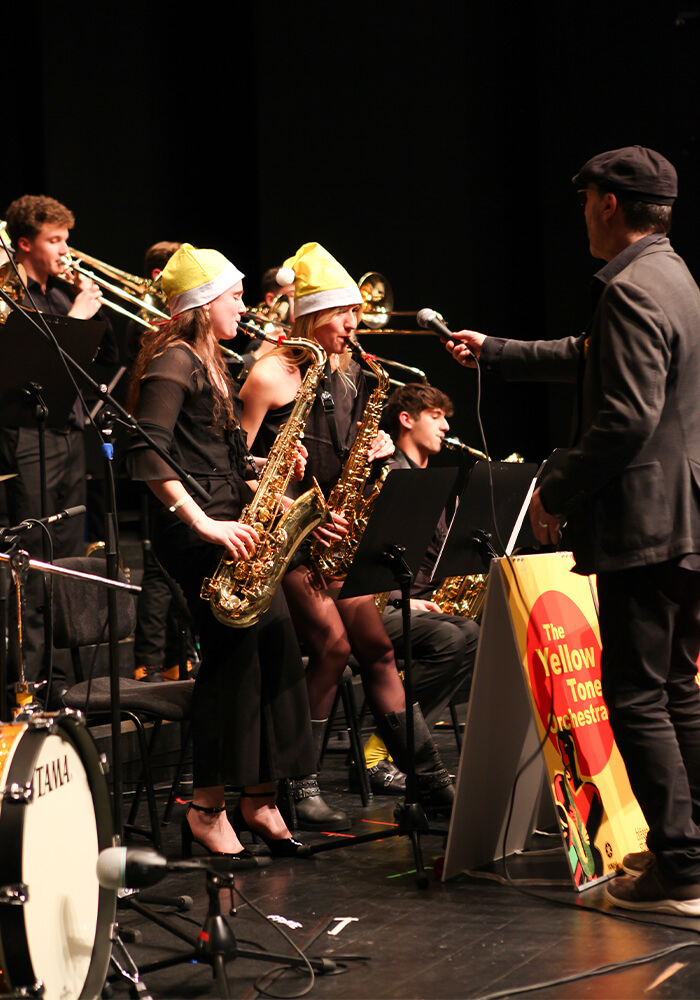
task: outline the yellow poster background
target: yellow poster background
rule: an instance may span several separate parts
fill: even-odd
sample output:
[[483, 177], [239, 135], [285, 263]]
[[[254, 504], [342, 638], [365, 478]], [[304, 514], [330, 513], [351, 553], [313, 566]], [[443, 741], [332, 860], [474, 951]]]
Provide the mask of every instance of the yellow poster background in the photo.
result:
[[574, 561], [571, 553], [553, 553], [541, 555], [517, 557], [499, 562], [540, 741], [544, 741], [544, 756], [555, 808], [575, 886], [580, 889], [617, 870], [625, 853], [646, 849], [647, 825], [630, 787], [624, 764], [613, 739], [600, 686], [600, 636], [592, 592], [594, 579], [571, 572]]

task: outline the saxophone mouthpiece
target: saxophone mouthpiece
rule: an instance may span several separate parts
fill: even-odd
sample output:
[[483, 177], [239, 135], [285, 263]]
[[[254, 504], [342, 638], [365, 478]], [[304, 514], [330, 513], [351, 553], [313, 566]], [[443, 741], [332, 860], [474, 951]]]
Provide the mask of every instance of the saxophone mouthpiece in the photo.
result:
[[354, 335], [350, 337], [351, 352], [355, 357], [365, 361], [370, 360], [376, 363], [377, 359], [376, 356], [365, 351]]

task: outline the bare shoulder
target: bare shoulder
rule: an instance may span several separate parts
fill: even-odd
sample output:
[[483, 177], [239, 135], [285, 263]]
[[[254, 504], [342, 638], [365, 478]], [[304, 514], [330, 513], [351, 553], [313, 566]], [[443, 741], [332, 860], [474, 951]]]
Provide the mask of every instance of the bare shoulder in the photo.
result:
[[262, 357], [253, 365], [242, 387], [240, 395], [243, 400], [249, 399], [254, 395], [265, 400], [269, 407], [275, 407], [283, 405], [295, 395], [300, 378], [298, 369], [292, 366], [282, 357], [278, 355], [270, 354]]
[[300, 377], [298, 369], [290, 369], [289, 365], [281, 361], [278, 356], [268, 355], [255, 362], [240, 391], [240, 399], [243, 405], [241, 416], [241, 425], [248, 435], [249, 441], [253, 441], [268, 411], [282, 408], [295, 397], [299, 383]]

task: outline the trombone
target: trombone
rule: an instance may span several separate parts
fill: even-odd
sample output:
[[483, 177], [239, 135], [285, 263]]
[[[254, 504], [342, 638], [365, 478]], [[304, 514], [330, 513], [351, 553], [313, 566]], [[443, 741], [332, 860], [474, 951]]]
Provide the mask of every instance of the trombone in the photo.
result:
[[0, 268], [0, 289], [3, 293], [0, 299], [0, 325], [4, 325], [13, 308], [7, 301], [6, 296], [20, 308], [25, 293], [27, 277], [23, 264], [17, 264], [15, 269], [12, 261], [6, 261]]
[[[289, 297], [285, 294], [281, 294], [274, 298], [270, 305], [263, 301], [255, 307], [244, 314], [243, 321], [238, 327], [253, 339], [261, 337], [268, 342], [277, 344], [281, 336], [287, 337], [291, 336], [292, 325], [289, 321], [291, 306]], [[283, 332], [275, 336], [274, 330], [279, 330]]]
[[[165, 297], [162, 291], [160, 274], [154, 279], [142, 278], [105, 263], [74, 248], [68, 247], [68, 255], [80, 265], [85, 264], [101, 271], [112, 279], [118, 281], [125, 291], [137, 297], [141, 304], [145, 299], [161, 310], [165, 308]], [[88, 272], [86, 276], [90, 277], [99, 284], [99, 280]], [[80, 268], [76, 264], [76, 269]]]
[[[152, 303], [154, 299], [164, 305], [158, 279], [152, 280], [138, 278], [70, 248], [67, 253], [60, 258], [65, 270], [59, 277], [71, 284], [75, 283], [71, 273], [82, 275], [116, 296], [138, 307], [142, 313], [147, 313], [156, 320], [169, 321], [171, 316]], [[136, 314], [108, 299], [102, 299], [103, 305], [147, 328], [151, 328], [153, 324], [145, 316]], [[94, 266], [111, 274], [121, 285], [114, 284], [102, 276], [84, 267], [86, 261]], [[128, 290], [129, 285], [133, 291]]]
[[[387, 277], [377, 272], [369, 272], [362, 276], [358, 283], [363, 300], [363, 309], [360, 322], [367, 328], [359, 330], [363, 334], [422, 334], [423, 330], [398, 330], [386, 328], [391, 315], [416, 315], [412, 311], [395, 311], [393, 291]], [[429, 384], [426, 373], [420, 369], [375, 355], [379, 362], [409, 372], [425, 384]], [[401, 386], [405, 383], [393, 383]]]
[[[399, 335], [424, 335], [431, 332], [423, 328], [413, 329], [388, 329], [387, 325], [391, 316], [417, 316], [417, 310], [395, 310], [393, 291], [390, 284], [385, 276], [377, 272], [368, 272], [359, 281], [359, 286], [364, 302], [362, 321], [367, 328], [366, 333], [394, 334]], [[441, 314], [436, 312], [435, 316], [444, 323], [444, 318]]]

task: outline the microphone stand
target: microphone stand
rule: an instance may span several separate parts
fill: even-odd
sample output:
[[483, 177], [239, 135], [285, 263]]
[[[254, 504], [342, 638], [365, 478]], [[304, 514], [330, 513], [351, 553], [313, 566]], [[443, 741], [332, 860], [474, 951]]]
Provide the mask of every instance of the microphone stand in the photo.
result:
[[[230, 998], [230, 992], [225, 963], [240, 958], [281, 965], [287, 968], [311, 968], [316, 974], [332, 974], [339, 971], [338, 964], [331, 958], [310, 958], [305, 955], [293, 955], [239, 947], [233, 930], [221, 911], [220, 893], [228, 888], [231, 901], [230, 916], [236, 915], [233, 897], [236, 877], [230, 872], [206, 869], [206, 889], [209, 901], [207, 914], [199, 932], [195, 938], [158, 913], [143, 906], [132, 896], [128, 897], [128, 906], [160, 927], [189, 945], [191, 949], [176, 956], [140, 966], [140, 972], [144, 975], [183, 964], [205, 963], [210, 965], [219, 990], [217, 995], [223, 998]], [[341, 962], [366, 960], [366, 956], [339, 956]], [[113, 975], [108, 981], [116, 979]]]
[[[85, 506], [81, 505], [66, 510], [55, 516], [27, 520], [15, 526], [0, 528], [0, 544], [7, 545], [7, 550], [4, 554], [9, 562], [16, 603], [17, 623], [16, 636], [18, 679], [13, 686], [17, 711], [28, 713], [39, 713], [44, 706], [36, 701], [36, 694], [41, 684], [27, 681], [25, 674], [23, 637], [24, 595], [30, 567], [35, 568], [26, 550], [20, 546], [20, 534], [40, 524], [46, 526], [54, 521], [85, 513]], [[0, 712], [0, 719], [9, 717], [9, 708], [6, 704], [6, 643], [2, 642], [2, 662], [0, 666], [0, 690], [2, 694], [2, 706]], [[3, 602], [2, 619], [4, 636], [7, 617], [5, 607], [10, 588], [3, 583]], [[43, 575], [44, 591], [46, 602], [51, 591], [46, 574]], [[52, 621], [51, 608], [44, 607], [44, 622]], [[50, 691], [51, 681], [51, 669], [49, 669], [47, 683]], [[8, 641], [12, 641], [8, 632]]]

